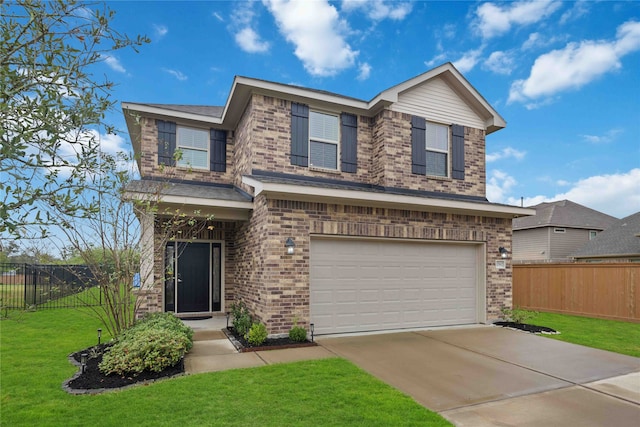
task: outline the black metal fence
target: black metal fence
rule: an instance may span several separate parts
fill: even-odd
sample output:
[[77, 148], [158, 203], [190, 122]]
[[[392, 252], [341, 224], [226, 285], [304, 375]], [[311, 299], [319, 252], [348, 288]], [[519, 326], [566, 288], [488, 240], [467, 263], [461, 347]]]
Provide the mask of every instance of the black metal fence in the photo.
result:
[[63, 308], [102, 304], [102, 295], [93, 274], [87, 265], [43, 265], [8, 263], [0, 263], [0, 306], [4, 309], [22, 309], [31, 307], [46, 308]]

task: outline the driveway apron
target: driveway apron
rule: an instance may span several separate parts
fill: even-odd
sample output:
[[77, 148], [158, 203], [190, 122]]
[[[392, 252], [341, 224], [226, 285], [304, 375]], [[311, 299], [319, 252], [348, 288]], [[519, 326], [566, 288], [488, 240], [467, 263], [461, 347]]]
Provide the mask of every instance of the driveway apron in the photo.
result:
[[[443, 415], [458, 425], [560, 425], [597, 425], [598, 418], [593, 413], [616, 411], [614, 425], [640, 426], [640, 405], [627, 397], [637, 394], [635, 390], [621, 392], [618, 397], [602, 393], [603, 386], [588, 388], [587, 383], [640, 371], [640, 359], [562, 342], [496, 327], [473, 327], [425, 331], [328, 338], [318, 339], [321, 345], [340, 356], [344, 357], [375, 376], [411, 396], [419, 403]], [[563, 402], [567, 405], [556, 405], [557, 412], [550, 411], [554, 406], [551, 402]], [[636, 375], [629, 382], [640, 381], [640, 376]]]

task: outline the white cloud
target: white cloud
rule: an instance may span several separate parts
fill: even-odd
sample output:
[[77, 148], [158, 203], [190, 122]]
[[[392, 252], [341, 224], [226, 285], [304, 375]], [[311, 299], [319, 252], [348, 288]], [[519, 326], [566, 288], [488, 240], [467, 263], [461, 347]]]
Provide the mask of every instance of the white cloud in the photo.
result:
[[164, 37], [168, 32], [168, 28], [164, 25], [158, 24], [153, 24], [154, 33], [155, 33], [158, 38]]
[[528, 39], [524, 42], [522, 46], [522, 50], [530, 50], [543, 47], [548, 46], [555, 43], [561, 42], [566, 40], [566, 36], [562, 35], [556, 35], [548, 37], [544, 36], [537, 32], [534, 32], [529, 35]]
[[488, 163], [503, 159], [510, 158], [514, 158], [517, 160], [521, 160], [526, 156], [526, 152], [515, 149], [511, 147], [507, 147], [495, 153], [486, 154], [486, 162]]
[[359, 73], [357, 79], [362, 81], [368, 79], [370, 75], [371, 69], [371, 67], [367, 62], [360, 64], [359, 69]]
[[[640, 191], [638, 191], [638, 183], [640, 183], [640, 168], [636, 168], [627, 172], [596, 176], [583, 179], [574, 184], [568, 191], [550, 197], [542, 195], [525, 198], [524, 205], [531, 206], [540, 203], [561, 200], [569, 200], [616, 217], [621, 218], [640, 211]], [[507, 203], [516, 205], [520, 204], [520, 198], [508, 197]]]
[[360, 10], [365, 12], [369, 18], [375, 21], [380, 21], [385, 19], [398, 20], [403, 20], [412, 11], [413, 5], [407, 2], [394, 2], [379, 0], [371, 0], [367, 1], [361, 0], [343, 0], [341, 8], [344, 11], [348, 12], [356, 10]]
[[453, 62], [453, 64], [461, 73], [465, 73], [471, 71], [475, 66], [478, 62], [482, 53], [483, 48], [481, 47], [474, 50], [466, 51], [461, 58]]
[[240, 47], [243, 51], [250, 53], [262, 53], [268, 51], [270, 46], [269, 43], [261, 40], [259, 35], [252, 29], [247, 27], [236, 33], [235, 38], [236, 42]]
[[572, 184], [568, 181], [564, 180], [557, 180], [555, 183], [556, 185], [561, 186], [568, 186]]
[[508, 194], [517, 183], [515, 179], [506, 173], [500, 170], [492, 170], [488, 179], [486, 186], [486, 194], [489, 201], [497, 203], [504, 203]]
[[222, 15], [217, 12], [213, 12], [212, 15], [214, 17], [219, 21], [222, 22], [224, 22], [224, 17], [223, 19]]
[[581, 17], [585, 15], [589, 12], [589, 7], [588, 2], [581, 0], [575, 2], [572, 8], [563, 13], [560, 19], [560, 24], [564, 24], [569, 21], [576, 20]]
[[280, 32], [287, 40], [295, 46], [295, 54], [302, 62], [306, 71], [315, 76], [332, 76], [345, 69], [352, 67], [359, 52], [352, 49], [343, 36], [348, 32], [348, 26], [339, 16], [335, 8], [326, 1], [301, 2], [288, 0], [264, 0], [264, 3], [275, 19]]
[[126, 70], [117, 58], [113, 56], [109, 55], [102, 55], [106, 64], [112, 69], [117, 72], [124, 73], [126, 73]]
[[596, 144], [607, 143], [613, 142], [619, 134], [623, 133], [622, 129], [610, 129], [602, 135], [581, 135], [584, 140], [588, 142]]
[[541, 21], [553, 13], [561, 6], [561, 2], [553, 0], [545, 0], [543, 1], [533, 0], [510, 3], [504, 7], [491, 3], [482, 3], [476, 10], [477, 18], [475, 24], [476, 30], [486, 39], [501, 35], [509, 31], [515, 25], [529, 25]]
[[424, 61], [425, 66], [426, 66], [430, 68], [437, 64], [438, 65], [444, 63], [447, 57], [445, 53], [440, 53], [432, 58], [432, 59], [428, 61]]
[[515, 66], [515, 61], [512, 52], [496, 51], [491, 53], [488, 59], [484, 63], [482, 68], [487, 69], [497, 74], [506, 75], [510, 75], [512, 71]]
[[508, 102], [527, 102], [541, 98], [552, 96], [561, 91], [580, 88], [606, 73], [621, 68], [620, 59], [627, 54], [640, 49], [640, 22], [628, 21], [618, 27], [616, 40], [610, 42], [589, 40], [578, 43], [569, 43], [564, 49], [554, 50], [538, 57], [531, 68], [530, 75], [527, 79], [517, 80], [512, 83]]
[[188, 76], [187, 76], [180, 71], [176, 70], [163, 68], [163, 71], [173, 76], [178, 80], [180, 81], [184, 81], [188, 79]]

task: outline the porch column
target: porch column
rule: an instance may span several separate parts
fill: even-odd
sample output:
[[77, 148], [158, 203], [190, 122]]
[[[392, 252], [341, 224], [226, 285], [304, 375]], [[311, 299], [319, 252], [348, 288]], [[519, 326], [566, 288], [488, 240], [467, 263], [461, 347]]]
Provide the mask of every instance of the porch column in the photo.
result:
[[140, 250], [140, 264], [141, 290], [150, 290], [154, 288], [155, 281], [154, 274], [155, 253], [154, 232], [154, 222], [155, 214], [151, 212], [144, 212], [139, 218], [141, 225]]

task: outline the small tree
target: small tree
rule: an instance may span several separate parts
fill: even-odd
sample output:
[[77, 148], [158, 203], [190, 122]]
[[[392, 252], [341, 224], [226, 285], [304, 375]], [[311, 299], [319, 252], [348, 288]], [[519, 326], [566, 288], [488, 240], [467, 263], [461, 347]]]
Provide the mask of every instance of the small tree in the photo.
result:
[[[140, 304], [136, 284], [150, 283], [154, 285], [164, 278], [155, 278], [153, 269], [141, 270], [141, 259], [153, 260], [162, 258], [166, 244], [176, 238], [187, 239], [195, 237], [201, 230], [212, 227], [210, 223], [211, 217], [201, 217], [198, 211], [187, 212], [183, 209], [161, 209], [162, 193], [171, 177], [172, 168], [167, 168], [166, 181], [156, 181], [151, 190], [144, 197], [130, 198], [129, 185], [134, 175], [129, 167], [133, 159], [121, 153], [117, 155], [103, 154], [100, 168], [87, 182], [84, 190], [78, 193], [78, 205], [96, 205], [98, 209], [81, 218], [58, 209], [55, 216], [66, 241], [65, 250], [76, 255], [91, 271], [99, 288], [99, 293], [94, 290], [84, 291], [81, 300], [101, 321], [112, 336], [116, 336], [134, 323]], [[155, 216], [154, 250], [146, 253], [141, 246], [142, 229], [139, 218], [150, 215]]]
[[7, 232], [16, 237], [24, 237], [25, 226], [38, 225], [40, 234], [47, 235], [47, 227], [59, 219], [48, 210], [35, 209], [38, 202], [44, 201], [55, 210], [80, 217], [98, 211], [99, 198], [90, 203], [78, 203], [77, 194], [88, 184], [87, 179], [100, 165], [99, 128], [109, 133], [115, 129], [103, 120], [116, 101], [110, 97], [114, 84], [106, 78], [100, 79], [93, 75], [95, 65], [112, 57], [113, 52], [129, 47], [134, 49], [150, 41], [145, 37], [130, 38], [110, 26], [115, 13], [102, 4], [80, 2], [76, 0], [17, 0], [0, 2], [0, 175], [0, 233]]

